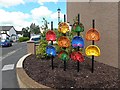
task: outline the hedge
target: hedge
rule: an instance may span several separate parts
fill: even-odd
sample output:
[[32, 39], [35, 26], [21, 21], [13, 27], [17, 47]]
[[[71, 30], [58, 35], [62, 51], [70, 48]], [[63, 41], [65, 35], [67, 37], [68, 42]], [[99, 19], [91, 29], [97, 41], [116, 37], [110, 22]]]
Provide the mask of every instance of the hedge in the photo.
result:
[[19, 39], [19, 43], [20, 42], [28, 41], [29, 39], [29, 37], [20, 37]]

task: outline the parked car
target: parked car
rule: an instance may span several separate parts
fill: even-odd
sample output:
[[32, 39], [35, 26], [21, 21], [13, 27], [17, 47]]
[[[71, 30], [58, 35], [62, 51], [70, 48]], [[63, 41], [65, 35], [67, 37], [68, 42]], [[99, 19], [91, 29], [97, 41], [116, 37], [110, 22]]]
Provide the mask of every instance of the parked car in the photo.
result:
[[5, 47], [7, 47], [12, 46], [12, 42], [11, 41], [7, 39], [3, 39], [2, 41], [1, 39], [0, 46]]
[[10, 41], [11, 42], [13, 43], [13, 40], [11, 38]]
[[34, 35], [36, 36], [31, 36], [30, 41], [34, 41], [36, 43], [34, 44], [38, 44], [40, 40], [41, 36], [40, 38], [40, 35]]

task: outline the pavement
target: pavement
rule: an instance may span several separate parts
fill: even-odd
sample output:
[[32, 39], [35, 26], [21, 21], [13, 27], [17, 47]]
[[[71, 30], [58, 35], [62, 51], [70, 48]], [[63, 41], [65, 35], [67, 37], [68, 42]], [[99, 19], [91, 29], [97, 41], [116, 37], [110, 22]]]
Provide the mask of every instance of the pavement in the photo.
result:
[[16, 76], [16, 67], [15, 69], [18, 60], [23, 56], [26, 54], [27, 54], [27, 46], [26, 42], [22, 42], [24, 43], [13, 43], [13, 46], [11, 47], [6, 47], [2, 48], [2, 88], [19, 88]]

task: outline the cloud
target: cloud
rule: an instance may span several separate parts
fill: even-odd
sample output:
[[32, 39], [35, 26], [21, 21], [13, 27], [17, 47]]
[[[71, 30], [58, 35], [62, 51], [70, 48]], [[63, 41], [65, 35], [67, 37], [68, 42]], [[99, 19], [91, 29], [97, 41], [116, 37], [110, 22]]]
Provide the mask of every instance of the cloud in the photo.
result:
[[[63, 2], [63, 0], [23, 0], [28, 3], [31, 2], [35, 2], [41, 5], [45, 5], [43, 4], [47, 2], [52, 2], [56, 3], [59, 2]], [[65, 1], [64, 0], [64, 2], [65, 2]]]
[[0, 6], [5, 7], [15, 6], [20, 4], [24, 4], [24, 1], [22, 0], [0, 0]]
[[34, 19], [39, 19], [39, 18], [48, 16], [53, 12], [51, 11], [46, 7], [44, 6], [40, 6], [39, 8], [34, 8], [36, 9], [31, 10], [32, 16]]
[[59, 1], [57, 0], [38, 0], [38, 3], [42, 5], [46, 2], [53, 2], [57, 3]]
[[[41, 6], [38, 8], [36, 8], [32, 10], [31, 11], [33, 19], [38, 19], [44, 17], [48, 17], [52, 19], [58, 19], [58, 12], [53, 12], [46, 7], [45, 6]], [[60, 17], [63, 18], [64, 18], [64, 14], [60, 12]]]
[[[50, 19], [58, 19], [58, 12], [54, 12], [56, 13], [52, 13], [50, 17], [52, 18]], [[64, 14], [60, 12], [60, 18], [64, 19], [62, 18], [64, 18]]]
[[19, 31], [23, 28], [21, 27], [26, 27], [30, 25], [32, 23], [28, 21], [27, 20], [31, 17], [29, 16], [31, 15], [20, 12], [9, 12], [2, 9], [0, 9], [0, 25], [11, 25], [17, 27], [16, 31], [17, 30], [19, 29]]
[[[15, 27], [15, 29], [19, 31], [22, 30], [23, 26], [24, 27], [30, 26], [31, 23], [35, 23], [36, 25], [40, 25], [40, 27], [43, 23], [42, 22], [42, 18], [45, 17], [48, 22], [52, 21], [54, 22], [54, 26], [58, 27], [55, 25], [57, 25], [58, 13], [59, 12], [53, 12], [46, 7], [44, 6], [40, 6], [40, 7], [32, 9], [30, 12], [30, 14], [21, 12], [19, 11], [12, 11], [12, 12], [4, 10], [5, 9], [0, 9], [0, 25], [6, 25], [4, 26], [10, 25]], [[64, 15], [65, 14], [60, 13], [61, 19], [63, 19]]]

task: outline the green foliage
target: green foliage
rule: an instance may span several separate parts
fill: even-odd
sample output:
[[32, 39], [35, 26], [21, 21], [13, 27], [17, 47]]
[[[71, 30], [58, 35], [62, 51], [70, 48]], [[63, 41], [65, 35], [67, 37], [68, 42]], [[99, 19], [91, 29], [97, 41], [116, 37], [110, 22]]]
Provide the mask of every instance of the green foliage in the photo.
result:
[[54, 44], [57, 54], [58, 53], [62, 50], [61, 49], [58, 45], [59, 44]]
[[43, 38], [45, 40], [46, 33], [48, 30], [48, 25], [49, 23], [44, 17], [42, 21], [43, 23], [43, 24], [40, 28], [44, 30], [43, 33], [41, 33], [42, 40]]
[[35, 25], [35, 23], [32, 23], [29, 27], [23, 28], [22, 27], [22, 31], [23, 37], [29, 37], [30, 39], [30, 33], [35, 34], [40, 34], [41, 32], [40, 33], [40, 29], [39, 25]]
[[28, 41], [29, 39], [29, 37], [20, 37], [19, 39], [19, 43], [20, 42]]
[[48, 30], [48, 25], [49, 23], [44, 17], [42, 22], [44, 23], [42, 26], [42, 27], [45, 31]]
[[[67, 37], [71, 40], [72, 40], [73, 36], [74, 38], [75, 32], [68, 32], [67, 34], [66, 32]], [[64, 35], [61, 33], [56, 29], [53, 31], [56, 33], [57, 39], [56, 41], [58, 42], [58, 38]], [[57, 45], [59, 44], [56, 44], [54, 45], [58, 54], [60, 51], [65, 50]], [[68, 48], [67, 47], [65, 51], [69, 54], [74, 50], [71, 46]]]
[[43, 33], [41, 33], [42, 40], [43, 38], [45, 41], [47, 31], [43, 31]]
[[52, 30], [56, 33], [57, 40], [61, 35], [62, 37], [62, 33], [59, 32], [58, 29], [56, 29]]
[[39, 25], [35, 25], [35, 23], [32, 23], [30, 26], [30, 32], [34, 34], [40, 34], [40, 30]]
[[[36, 51], [37, 57], [42, 58], [46, 58], [47, 56], [46, 52], [46, 48], [48, 45], [48, 44], [45, 38], [46, 38], [46, 34], [48, 30], [48, 24], [49, 24], [47, 20], [46, 20], [44, 17], [42, 22], [45, 23], [40, 27], [45, 30], [42, 32], [44, 33], [41, 33], [42, 40], [40, 40], [40, 44], [37, 48]], [[70, 40], [71, 42], [73, 38], [73, 37], [77, 35], [77, 33], [71, 30], [70, 32], [66, 33], [66, 35]], [[58, 38], [62, 36], [63, 36], [63, 34], [59, 32], [57, 28], [53, 28], [55, 29], [53, 30], [56, 34], [56, 38], [57, 38], [56, 42], [58, 42]], [[70, 47], [65, 49], [66, 53], [67, 52], [69, 56], [73, 51], [77, 51], [77, 48], [73, 49], [71, 45]], [[64, 50], [63, 48], [59, 47], [57, 43], [55, 44], [54, 45], [56, 49], [57, 54], [58, 53], [63, 50]], [[74, 20], [74, 23], [78, 23], [77, 16]], [[81, 52], [84, 50], [80, 49]], [[81, 33], [80, 35], [82, 36]]]
[[47, 45], [48, 45], [47, 41], [42, 39], [41, 41], [40, 39], [40, 43], [38, 47], [37, 45], [36, 52], [36, 54], [38, 58], [46, 58], [47, 57], [46, 50]]
[[30, 39], [30, 36], [29, 27], [25, 27], [27, 28], [22, 28], [22, 31], [23, 37], [29, 37]]
[[78, 16], [77, 16], [73, 19], [74, 23], [78, 23]]

